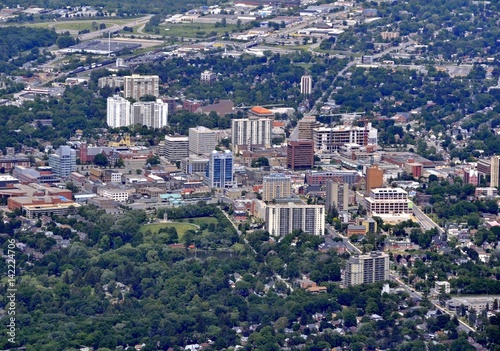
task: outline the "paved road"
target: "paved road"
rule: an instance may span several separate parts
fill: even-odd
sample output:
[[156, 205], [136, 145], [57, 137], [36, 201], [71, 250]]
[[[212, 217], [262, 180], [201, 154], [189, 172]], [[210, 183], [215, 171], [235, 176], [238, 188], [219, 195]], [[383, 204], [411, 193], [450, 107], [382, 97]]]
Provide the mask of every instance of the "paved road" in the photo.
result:
[[143, 17], [142, 17], [135, 20], [136, 21], [129, 22], [125, 24], [119, 25], [115, 25], [111, 27], [93, 32], [89, 33], [83, 34], [78, 38], [83, 41], [102, 37], [104, 33], [120, 31], [121, 30], [126, 26], [131, 27], [135, 27], [135, 26], [144, 24], [148, 22], [152, 16], [153, 15], [148, 15]]
[[352, 253], [358, 254], [362, 254], [362, 251], [349, 241], [349, 238], [344, 236], [337, 232], [334, 228], [329, 225], [324, 226], [327, 230], [328, 234], [334, 237], [337, 237], [342, 239], [348, 250]]
[[418, 206], [414, 205], [413, 208], [413, 213], [414, 215], [425, 230], [429, 230], [435, 228], [439, 231], [440, 234], [444, 234], [445, 232], [443, 228], [442, 228], [431, 219], [424, 213], [421, 210]]
[[[395, 274], [391, 273], [390, 275], [390, 279], [397, 283], [401, 287], [408, 293], [413, 297], [416, 298], [422, 299], [422, 294], [416, 291], [405, 283]], [[458, 329], [467, 332], [474, 332], [477, 330], [464, 322], [458, 318], [459, 324]], [[444, 308], [435, 302], [430, 300], [434, 307], [438, 309], [442, 312], [448, 314], [452, 318], [456, 315], [448, 310]]]

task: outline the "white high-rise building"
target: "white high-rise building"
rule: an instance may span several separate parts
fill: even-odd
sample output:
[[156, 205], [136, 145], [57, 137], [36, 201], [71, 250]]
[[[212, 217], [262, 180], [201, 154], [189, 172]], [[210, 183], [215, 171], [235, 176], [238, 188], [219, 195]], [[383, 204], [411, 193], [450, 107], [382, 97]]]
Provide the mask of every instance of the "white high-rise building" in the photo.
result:
[[320, 150], [331, 152], [339, 151], [341, 146], [348, 144], [357, 144], [362, 146], [373, 145], [377, 145], [378, 139], [378, 130], [372, 127], [371, 123], [368, 123], [366, 127], [348, 126], [322, 127], [313, 129], [313, 138], [315, 151], [322, 151]]
[[207, 154], [211, 152], [215, 149], [216, 145], [216, 135], [215, 131], [205, 127], [201, 126], [197, 126], [197, 127], [189, 129], [189, 152], [199, 155], [203, 154]]
[[168, 125], [168, 104], [163, 102], [160, 98], [155, 101], [151, 101], [137, 102], [132, 105], [132, 115], [131, 119], [133, 124], [138, 124], [143, 125], [154, 128], [160, 128], [164, 127]]
[[366, 197], [365, 200], [368, 214], [372, 216], [392, 216], [403, 217], [405, 220], [412, 212], [410, 205], [411, 202], [408, 198], [408, 193], [401, 188], [375, 188], [370, 190], [370, 196]]
[[130, 102], [124, 98], [117, 95], [112, 97], [108, 97], [107, 102], [107, 123], [109, 127], [115, 128], [119, 127], [128, 126], [131, 124]]
[[159, 77], [155, 75], [146, 76], [136, 75], [122, 77], [124, 80], [124, 96], [127, 98], [132, 98], [139, 101], [141, 97], [145, 95], [151, 95], [157, 97], [159, 96]]
[[324, 235], [325, 225], [325, 209], [324, 205], [310, 205], [290, 203], [286, 204], [276, 204], [268, 205], [266, 209], [266, 230], [272, 235], [276, 237], [282, 237], [289, 234], [294, 230], [300, 229], [307, 233], [315, 235]]
[[48, 158], [49, 164], [54, 174], [62, 178], [67, 178], [71, 173], [76, 171], [76, 151], [68, 146], [66, 145], [61, 145], [53, 154], [49, 154]]
[[495, 155], [491, 157], [490, 170], [491, 175], [490, 182], [490, 186], [493, 187], [498, 187], [500, 184], [500, 156], [496, 155]]
[[351, 256], [346, 264], [346, 268], [344, 274], [344, 286], [349, 286], [365, 284], [388, 280], [389, 278], [389, 255], [385, 253], [375, 252], [370, 253], [370, 254]]
[[306, 96], [311, 94], [312, 92], [312, 77], [309, 75], [305, 75], [301, 77], [300, 90], [301, 88], [301, 94]]
[[272, 121], [268, 118], [260, 118], [250, 117], [252, 118], [238, 119], [232, 119], [231, 136], [233, 145], [262, 145], [265, 147], [271, 147], [271, 141]]
[[188, 146], [189, 140], [187, 136], [177, 135], [166, 135], [165, 140], [161, 142], [158, 146], [158, 153], [162, 156], [166, 157], [170, 162], [181, 161], [189, 156]]

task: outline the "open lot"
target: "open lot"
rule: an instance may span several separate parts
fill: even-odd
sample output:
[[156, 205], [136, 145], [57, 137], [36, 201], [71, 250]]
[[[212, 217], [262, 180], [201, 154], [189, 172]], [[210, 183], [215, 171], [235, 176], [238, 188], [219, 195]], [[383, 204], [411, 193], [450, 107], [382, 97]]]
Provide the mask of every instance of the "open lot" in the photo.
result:
[[225, 27], [218, 27], [214, 24], [199, 23], [177, 24], [169, 24], [160, 26], [161, 30], [160, 35], [180, 37], [191, 38], [203, 38], [210, 37], [216, 35], [221, 35], [226, 32], [231, 33], [232, 29], [236, 29], [236, 25], [229, 25], [229, 24]]
[[167, 228], [175, 228], [180, 238], [184, 235], [187, 230], [197, 230], [198, 226], [195, 225], [190, 223], [184, 222], [173, 222], [169, 223], [158, 223], [145, 225], [140, 228], [141, 232], [146, 233], [149, 229], [152, 233], [157, 234], [160, 229]]

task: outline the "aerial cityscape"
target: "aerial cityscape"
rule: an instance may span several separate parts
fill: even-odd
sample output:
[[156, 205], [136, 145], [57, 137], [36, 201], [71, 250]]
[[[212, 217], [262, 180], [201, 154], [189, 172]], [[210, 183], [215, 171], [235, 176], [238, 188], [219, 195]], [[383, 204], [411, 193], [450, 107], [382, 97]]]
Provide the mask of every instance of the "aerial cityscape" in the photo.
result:
[[0, 350], [49, 351], [237, 351], [500, 351], [500, 2], [493, 0], [413, 0], [337, 1], [333, 0], [121, 1], [3, 0], [0, 7], [0, 241], [2, 257], [0, 261]]

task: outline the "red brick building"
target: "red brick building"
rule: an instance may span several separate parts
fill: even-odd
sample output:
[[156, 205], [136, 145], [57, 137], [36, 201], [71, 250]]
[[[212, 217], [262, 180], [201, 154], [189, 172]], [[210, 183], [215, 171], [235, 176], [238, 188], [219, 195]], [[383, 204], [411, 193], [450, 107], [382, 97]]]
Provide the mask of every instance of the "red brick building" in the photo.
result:
[[287, 148], [287, 167], [293, 170], [302, 169], [311, 169], [314, 165], [314, 142], [311, 140], [300, 140], [289, 141]]

